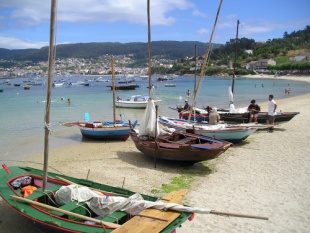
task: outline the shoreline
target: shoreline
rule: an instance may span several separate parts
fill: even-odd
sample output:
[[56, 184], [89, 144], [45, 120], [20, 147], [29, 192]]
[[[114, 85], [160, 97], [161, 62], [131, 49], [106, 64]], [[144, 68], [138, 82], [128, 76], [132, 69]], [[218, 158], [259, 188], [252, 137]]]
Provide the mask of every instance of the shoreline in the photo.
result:
[[[264, 74], [256, 74], [254, 75], [238, 75], [237, 78], [244, 78], [263, 79], [272, 79], [277, 80], [279, 79], [284, 80], [295, 81], [310, 82], [310, 75], [291, 75], [281, 76], [275, 77], [274, 75]], [[102, 76], [110, 76], [112, 75], [103, 74], [101, 75], [79, 75], [82, 76], [90, 76], [88, 77], [95, 76], [93, 77]], [[26, 78], [24, 77], [0, 77], [0, 79], [8, 79], [10, 80], [16, 78]], [[211, 77], [223, 77], [230, 78], [232, 77], [228, 76], [215, 75]], [[194, 75], [190, 74], [185, 74], [184, 77], [194, 77]], [[139, 75], [134, 75], [134, 77], [140, 77], [140, 73]], [[178, 76], [178, 78], [182, 78], [182, 76]], [[123, 75], [115, 75], [118, 76], [125, 76]], [[199, 75], [197, 75], [197, 78], [199, 78]], [[152, 75], [155, 76], [159, 76], [157, 75]], [[210, 77], [208, 76], [203, 76], [206, 77]]]
[[237, 77], [248, 78], [265, 79], [270, 79], [277, 80], [281, 79], [282, 80], [295, 81], [310, 82], [310, 75], [301, 76], [299, 75], [294, 75], [280, 76], [276, 77], [273, 75], [267, 75], [265, 74], [259, 75], [255, 74], [257, 75], [245, 75], [239, 76]]
[[[257, 132], [240, 145], [236, 145], [218, 158], [207, 163], [207, 167], [213, 171], [210, 175], [199, 175], [206, 167], [200, 164], [189, 167], [183, 167], [176, 163], [164, 161], [158, 161], [156, 170], [153, 159], [147, 157], [138, 151], [131, 140], [124, 142], [104, 142], [87, 140], [79, 141], [74, 141], [69, 145], [51, 148], [49, 156], [49, 166], [70, 176], [85, 178], [90, 168], [89, 179], [115, 186], [121, 187], [124, 181], [124, 188], [130, 189], [140, 193], [150, 194], [153, 189], [161, 190], [162, 185], [171, 183], [172, 178], [181, 176], [182, 171], [192, 172], [194, 181], [185, 199], [185, 204], [197, 207], [210, 208], [221, 211], [268, 216], [269, 221], [221, 216], [196, 214], [195, 219], [191, 222], [186, 222], [181, 228], [177, 229], [178, 233], [192, 232], [197, 233], [209, 231], [214, 232], [306, 232], [310, 224], [310, 219], [304, 216], [310, 216], [310, 210], [306, 207], [310, 206], [309, 196], [310, 188], [306, 184], [310, 179], [310, 150], [307, 146], [310, 139], [309, 127], [310, 123], [308, 117], [310, 113], [310, 94], [291, 97], [285, 99], [275, 99], [278, 105], [278, 109], [302, 112], [289, 122], [281, 125], [271, 134], [264, 131]], [[29, 232], [33, 233], [38, 231], [29, 222], [12, 211], [0, 200], [0, 229], [6, 232], [18, 232], [25, 229]], [[26, 156], [28, 161], [36, 162], [39, 164], [30, 164], [25, 163], [21, 165], [34, 167], [42, 169], [43, 156], [40, 152]], [[259, 104], [265, 106], [267, 102]], [[20, 222], [17, 227], [16, 221]]]

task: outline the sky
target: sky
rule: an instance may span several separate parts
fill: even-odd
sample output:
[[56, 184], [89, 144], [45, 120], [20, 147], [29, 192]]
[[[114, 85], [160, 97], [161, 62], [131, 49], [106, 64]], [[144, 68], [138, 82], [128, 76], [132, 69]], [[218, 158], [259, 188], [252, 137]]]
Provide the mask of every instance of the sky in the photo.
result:
[[[58, 0], [57, 9], [56, 44], [100, 42], [118, 42], [122, 43], [135, 42], [147, 42], [147, 0]], [[239, 31], [239, 38], [246, 38], [253, 39], [257, 42], [267, 41], [268, 39], [283, 38], [284, 31], [290, 33], [294, 31], [303, 30], [310, 22], [310, 0], [223, 0], [217, 24], [212, 42], [223, 44], [236, 37], [237, 20], [240, 20]], [[150, 0], [151, 41], [157, 41], [164, 40], [209, 42], [220, 0]], [[0, 48], [13, 49], [41, 48], [48, 45], [49, 37], [49, 32], [51, 0], [0, 0]]]

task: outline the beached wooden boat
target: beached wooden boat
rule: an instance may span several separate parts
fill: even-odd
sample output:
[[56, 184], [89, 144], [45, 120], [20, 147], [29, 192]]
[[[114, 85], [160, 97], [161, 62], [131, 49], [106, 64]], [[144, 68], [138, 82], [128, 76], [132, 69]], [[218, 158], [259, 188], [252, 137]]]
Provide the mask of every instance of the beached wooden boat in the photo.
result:
[[[244, 123], [249, 123], [250, 115], [248, 111], [244, 112], [230, 112], [230, 110], [221, 109], [217, 109], [221, 119], [222, 120], [228, 123], [239, 123], [237, 124]], [[287, 122], [294, 118], [295, 116], [299, 114], [299, 112], [277, 112], [275, 116], [275, 124], [279, 124]], [[197, 113], [192, 113], [191, 116], [190, 120], [200, 122], [209, 120], [208, 112], [205, 110], [197, 109], [196, 107], [195, 112]], [[267, 118], [267, 112], [259, 112], [258, 114], [257, 123], [262, 124], [266, 124]], [[188, 120], [189, 114], [189, 112], [183, 114], [183, 119]]]
[[143, 135], [139, 134], [133, 129], [131, 129], [130, 135], [137, 149], [146, 155], [158, 159], [185, 162], [189, 164], [193, 164], [197, 162], [214, 159], [226, 151], [232, 144], [223, 140], [213, 138], [205, 136], [194, 134], [178, 131], [174, 132], [171, 134], [163, 134], [156, 137], [152, 137], [149, 135]]
[[[151, 46], [150, 23], [149, 7], [148, 10], [148, 51], [149, 95], [150, 97], [143, 116], [141, 119], [138, 134], [132, 127], [130, 133], [131, 138], [135, 144], [136, 148], [144, 154], [155, 158], [155, 167], [156, 165], [156, 159], [168, 160], [184, 162], [190, 164], [194, 164], [194, 163], [215, 158], [227, 150], [232, 144], [228, 142], [221, 140], [194, 134], [183, 132], [175, 132], [171, 134], [161, 132], [157, 119], [157, 107], [155, 107], [154, 98], [154, 87], [151, 82]], [[156, 80], [158, 81], [164, 81], [169, 79], [166, 76], [162, 78]]]
[[[94, 194], [98, 198], [111, 201], [118, 198], [122, 200], [132, 198], [135, 192], [123, 188], [111, 186], [84, 179], [79, 179], [67, 176], [49, 172], [47, 182], [47, 186], [44, 191], [42, 187], [42, 170], [28, 167], [16, 167], [18, 166], [7, 167], [3, 164], [3, 169], [0, 169], [0, 194], [5, 203], [13, 210], [30, 221], [42, 232], [85, 232], [89, 233], [132, 232], [137, 227], [151, 227], [149, 220], [160, 227], [157, 232], [162, 232], [169, 233], [193, 216], [191, 212], [182, 212], [177, 213], [174, 211], [149, 209], [148, 215], [143, 214], [143, 212], [133, 215], [131, 210], [122, 211], [116, 208], [107, 207], [110, 211], [107, 212], [94, 209], [89, 200], [85, 201], [78, 201], [68, 194], [67, 190], [77, 190], [79, 185], [80, 189]], [[171, 201], [178, 203], [177, 198], [180, 202], [184, 196], [184, 193], [177, 192], [172, 195], [164, 196], [164, 202]], [[142, 194], [143, 200], [148, 201], [155, 202], [162, 199], [156, 197]], [[129, 229], [129, 231], [122, 231], [123, 227]], [[161, 217], [157, 217], [156, 213], [161, 213]], [[173, 214], [173, 218], [167, 218]], [[137, 218], [142, 221], [137, 222]], [[67, 193], [64, 197], [63, 192]], [[124, 206], [118, 205], [124, 208]]]
[[[115, 105], [116, 103], [116, 107], [125, 108], [130, 108], [141, 109], [146, 108], [148, 102], [149, 96], [137, 95], [132, 95], [130, 99], [126, 99], [124, 100], [120, 98], [117, 99]], [[158, 105], [162, 101], [160, 100], [154, 100], [155, 104]]]
[[[224, 122], [235, 123], [249, 123], [249, 120], [250, 116], [249, 112], [241, 113], [231, 113], [228, 111], [224, 111], [218, 110], [219, 113], [222, 120], [226, 121]], [[299, 112], [277, 112], [277, 114], [275, 116], [275, 124], [279, 124], [287, 122], [294, 118], [295, 116], [299, 114]], [[257, 122], [260, 123], [266, 123], [268, 113], [266, 112], [260, 112], [258, 115]]]
[[182, 120], [174, 118], [163, 117], [159, 117], [158, 122], [164, 126], [166, 126], [169, 128], [173, 128], [179, 131], [188, 132], [193, 132], [196, 134], [207, 136], [215, 138], [220, 139], [234, 143], [236, 143], [244, 140], [255, 132], [258, 129], [254, 127], [256, 126], [251, 127], [239, 126], [232, 126], [225, 124], [212, 125], [204, 124], [194, 124], [190, 123], [186, 120]]
[[[82, 135], [87, 138], [93, 139], [104, 140], [120, 140], [125, 141], [129, 138], [130, 132], [130, 128], [128, 123], [121, 121], [116, 121], [116, 123], [112, 122], [60, 122], [60, 125], [69, 127], [74, 126], [78, 126]], [[136, 120], [133, 125], [136, 126], [137, 122]]]

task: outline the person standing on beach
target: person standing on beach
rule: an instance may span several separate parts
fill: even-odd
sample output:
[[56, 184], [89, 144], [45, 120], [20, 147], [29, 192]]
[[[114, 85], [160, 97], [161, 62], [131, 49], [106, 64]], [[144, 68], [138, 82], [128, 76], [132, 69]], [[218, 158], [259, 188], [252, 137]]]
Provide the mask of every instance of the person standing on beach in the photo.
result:
[[250, 114], [249, 123], [251, 123], [254, 118], [254, 122], [257, 122], [258, 114], [260, 111], [260, 107], [257, 103], [256, 105], [256, 101], [254, 100], [252, 100], [250, 105], [248, 106], [248, 110]]
[[268, 108], [267, 123], [268, 124], [272, 126], [269, 128], [269, 132], [272, 133], [273, 131], [273, 129], [275, 118], [277, 105], [274, 99], [273, 99], [274, 97], [271, 93], [269, 96]]

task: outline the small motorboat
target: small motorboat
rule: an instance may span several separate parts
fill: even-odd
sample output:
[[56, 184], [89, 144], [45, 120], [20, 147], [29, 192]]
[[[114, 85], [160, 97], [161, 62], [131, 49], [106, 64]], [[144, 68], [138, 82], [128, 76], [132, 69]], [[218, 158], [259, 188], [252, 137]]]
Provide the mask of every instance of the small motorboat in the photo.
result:
[[[146, 108], [149, 98], [149, 96], [139, 95], [134, 95], [129, 99], [124, 100], [120, 98], [117, 99], [116, 103], [116, 107], [127, 108], [139, 108], [141, 109]], [[154, 100], [154, 104], [157, 105], [159, 105], [162, 100]]]

